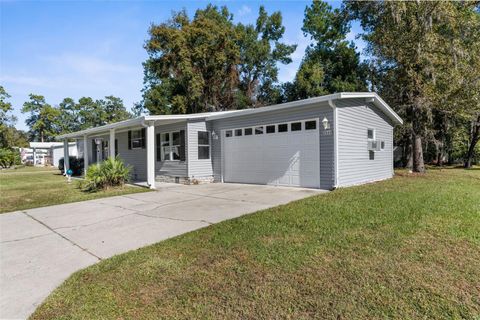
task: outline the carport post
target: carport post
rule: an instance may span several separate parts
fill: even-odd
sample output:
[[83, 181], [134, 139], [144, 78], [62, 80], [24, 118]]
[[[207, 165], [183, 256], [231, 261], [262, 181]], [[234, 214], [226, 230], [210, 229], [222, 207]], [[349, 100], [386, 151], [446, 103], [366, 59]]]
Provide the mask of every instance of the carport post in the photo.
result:
[[113, 127], [111, 130], [110, 128], [109, 143], [109, 157], [115, 157], [115, 130]]
[[69, 161], [69, 145], [68, 140], [66, 137], [64, 140], [64, 174], [66, 175], [67, 170], [71, 169], [70, 168]]
[[155, 189], [155, 132], [154, 121], [150, 121], [146, 129], [147, 161], [147, 182], [150, 188], [151, 189]]
[[87, 135], [84, 135], [83, 140], [83, 149], [84, 167], [84, 172], [85, 176], [88, 169], [88, 158], [89, 160], [88, 151], [88, 139]]

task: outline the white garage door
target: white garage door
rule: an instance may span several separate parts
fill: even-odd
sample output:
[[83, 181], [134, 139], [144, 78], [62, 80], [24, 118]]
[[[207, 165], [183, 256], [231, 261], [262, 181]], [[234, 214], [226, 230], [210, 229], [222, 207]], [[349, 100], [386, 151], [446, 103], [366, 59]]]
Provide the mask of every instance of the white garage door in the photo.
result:
[[223, 157], [224, 161], [224, 182], [230, 182], [262, 184], [319, 188], [320, 184], [319, 141], [319, 124], [318, 119], [312, 119], [294, 122], [233, 129], [224, 131]]

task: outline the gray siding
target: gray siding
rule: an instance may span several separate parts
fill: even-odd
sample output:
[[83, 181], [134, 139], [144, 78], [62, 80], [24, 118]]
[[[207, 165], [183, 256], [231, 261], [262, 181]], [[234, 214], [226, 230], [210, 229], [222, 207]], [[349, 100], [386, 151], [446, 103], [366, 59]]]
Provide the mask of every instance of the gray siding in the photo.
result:
[[[118, 156], [123, 160], [125, 164], [132, 166], [132, 179], [135, 181], [146, 181], [147, 177], [147, 168], [146, 170], [147, 163], [146, 152], [146, 148], [140, 149], [128, 149], [128, 131], [124, 131], [115, 134], [115, 138], [117, 139], [118, 149]], [[108, 139], [108, 135], [104, 138]], [[141, 128], [139, 128], [132, 130], [137, 130]]]
[[[188, 177], [187, 168], [187, 164], [189, 160], [188, 149], [188, 139], [186, 139], [186, 161], [155, 161], [156, 164], [155, 169], [156, 175], [168, 176], [173, 177]], [[171, 132], [185, 130], [186, 137], [188, 134], [187, 127], [185, 122], [178, 123], [158, 126], [155, 127], [155, 138], [158, 133]], [[156, 144], [155, 145], [155, 159], [157, 159], [157, 155]]]
[[[349, 99], [345, 100], [336, 101], [338, 116], [339, 133], [338, 138], [338, 186], [347, 186], [391, 178], [393, 175], [393, 126], [391, 121], [384, 113], [379, 110], [372, 104], [368, 104], [362, 99]], [[376, 130], [376, 140], [385, 140], [385, 149], [380, 151], [375, 152], [375, 157], [373, 161], [369, 159], [367, 132], [368, 127]]]
[[[213, 170], [212, 157], [210, 154], [210, 159], [198, 159], [198, 131], [207, 131], [211, 132], [212, 127], [210, 123], [206, 123], [204, 119], [200, 121], [190, 121], [187, 125], [188, 131], [187, 129], [188, 160], [188, 175], [190, 178], [207, 177], [213, 177]], [[210, 144], [211, 146], [212, 139], [210, 135]], [[210, 147], [210, 151], [212, 154], [212, 147]]]
[[[241, 116], [224, 119], [215, 120], [211, 121], [213, 130], [219, 137], [218, 139], [212, 139], [212, 160], [214, 177], [216, 181], [221, 181], [222, 177], [222, 153], [221, 148], [223, 136], [222, 137], [221, 130], [248, 126], [261, 125], [314, 118], [319, 118], [321, 122], [325, 116], [333, 126], [333, 111], [327, 102], [312, 106], [300, 107], [291, 109], [274, 111], [262, 114]], [[319, 131], [320, 137], [320, 188], [329, 189], [334, 185], [334, 164], [333, 159], [334, 151], [334, 138], [333, 134], [325, 135], [322, 126]]]

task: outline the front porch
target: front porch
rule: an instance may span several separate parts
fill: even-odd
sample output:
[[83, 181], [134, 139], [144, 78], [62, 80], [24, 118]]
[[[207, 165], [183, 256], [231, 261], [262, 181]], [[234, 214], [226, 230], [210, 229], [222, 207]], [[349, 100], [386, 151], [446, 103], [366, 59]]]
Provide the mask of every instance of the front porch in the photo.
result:
[[[177, 116], [157, 116], [143, 117], [65, 135], [59, 137], [66, 147], [70, 139], [75, 139], [80, 147], [78, 157], [84, 159], [84, 173], [88, 170], [89, 165], [101, 162], [112, 156], [117, 156], [123, 160], [125, 164], [132, 167], [132, 179], [135, 184], [155, 189], [158, 182], [176, 183], [185, 184], [213, 181], [213, 172], [211, 158], [211, 135], [206, 127], [205, 116], [175, 115]], [[64, 148], [65, 170], [70, 168], [68, 148]]]

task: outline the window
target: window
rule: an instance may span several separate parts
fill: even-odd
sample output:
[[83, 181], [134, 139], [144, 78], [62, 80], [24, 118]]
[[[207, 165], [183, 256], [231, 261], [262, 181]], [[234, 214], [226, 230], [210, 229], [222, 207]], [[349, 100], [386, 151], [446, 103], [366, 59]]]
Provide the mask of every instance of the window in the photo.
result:
[[296, 123], [291, 123], [291, 131], [298, 131], [302, 130], [302, 123], [300, 122], [294, 122]]
[[141, 129], [139, 130], [134, 130], [128, 131], [129, 149], [140, 149], [145, 147], [145, 129]]
[[198, 131], [197, 136], [198, 134], [198, 159], [202, 160], [206, 159], [210, 159], [210, 150], [209, 133], [206, 131]]
[[384, 150], [385, 148], [385, 141], [381, 141], [381, 150]]
[[275, 125], [268, 125], [270, 126], [266, 126], [266, 132], [267, 134], [271, 133], [275, 133]]
[[[184, 160], [184, 150], [185, 146], [181, 138], [184, 133], [176, 131], [178, 132], [169, 132], [160, 134], [161, 159], [163, 161], [169, 161], [173, 160], [177, 161], [180, 160]], [[158, 147], [158, 142], [157, 145]], [[158, 160], [158, 155], [157, 158]]]
[[228, 137], [232, 137], [232, 130], [228, 130], [225, 132], [225, 136]]
[[258, 135], [263, 134], [264, 130], [263, 126], [259, 127], [256, 127], [255, 130], [255, 134]]
[[367, 138], [370, 139], [375, 139], [375, 130], [373, 129], [368, 129], [367, 132]]
[[250, 135], [252, 135], [253, 131], [253, 129], [251, 128], [245, 128], [244, 131], [245, 136]]
[[316, 128], [316, 124], [318, 123], [314, 120], [312, 121], [306, 121], [305, 124], [305, 130], [315, 130]]
[[287, 132], [288, 130], [288, 124], [279, 124], [278, 127], [278, 132]]
[[371, 150], [369, 152], [369, 160], [374, 160], [375, 158], [375, 152]]
[[235, 132], [235, 136], [242, 136], [242, 129], [236, 129]]

